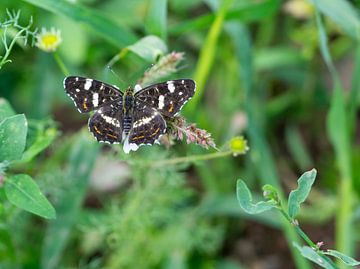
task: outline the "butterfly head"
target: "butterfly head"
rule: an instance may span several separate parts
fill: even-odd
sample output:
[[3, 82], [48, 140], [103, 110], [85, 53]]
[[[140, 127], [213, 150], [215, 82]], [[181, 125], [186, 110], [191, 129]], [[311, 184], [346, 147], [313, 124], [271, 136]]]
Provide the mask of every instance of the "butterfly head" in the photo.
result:
[[134, 106], [134, 90], [133, 88], [129, 86], [127, 90], [124, 93], [123, 99], [124, 109], [125, 115], [128, 112], [132, 111], [132, 110]]

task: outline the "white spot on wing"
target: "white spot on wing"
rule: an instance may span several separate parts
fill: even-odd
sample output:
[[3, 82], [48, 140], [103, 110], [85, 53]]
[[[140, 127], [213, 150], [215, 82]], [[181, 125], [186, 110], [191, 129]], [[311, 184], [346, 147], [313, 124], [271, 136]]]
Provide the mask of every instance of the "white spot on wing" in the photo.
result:
[[114, 126], [119, 127], [120, 127], [120, 123], [118, 119], [111, 117], [108, 116], [102, 113], [101, 109], [100, 108], [99, 112], [101, 116], [105, 121], [106, 122]]
[[99, 94], [98, 93], [94, 93], [93, 95], [93, 99], [92, 103], [93, 101], [93, 106], [96, 107], [98, 106], [99, 102]]
[[79, 92], [80, 92], [80, 88], [79, 90], [78, 88], [74, 91]]
[[179, 97], [180, 96], [184, 93], [180, 91], [179, 93]]
[[175, 91], [175, 87], [173, 83], [173, 81], [169, 81], [167, 82], [168, 86], [168, 90], [172, 93]]
[[92, 84], [92, 81], [94, 80], [90, 79], [86, 79], [86, 81], [84, 85], [84, 89], [87, 90], [89, 90]]
[[164, 97], [165, 96], [161, 95], [159, 97], [158, 107], [159, 109], [163, 109], [164, 105]]

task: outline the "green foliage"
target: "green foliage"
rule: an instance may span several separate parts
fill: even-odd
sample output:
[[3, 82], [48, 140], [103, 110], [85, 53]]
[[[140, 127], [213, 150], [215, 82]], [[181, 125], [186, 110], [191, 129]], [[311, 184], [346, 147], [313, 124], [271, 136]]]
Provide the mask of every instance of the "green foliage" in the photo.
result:
[[339, 259], [344, 263], [349, 266], [355, 266], [360, 265], [360, 262], [340, 252], [335, 250], [330, 250], [330, 249], [326, 251], [325, 254], [329, 256], [332, 256]]
[[[6, 9], [7, 15], [7, 19], [0, 21], [0, 29], [2, 45], [5, 52], [3, 56], [0, 56], [0, 69], [7, 63], [12, 62], [9, 58], [11, 52], [14, 46], [17, 42], [21, 45], [20, 40], [23, 40], [22, 46], [26, 46], [30, 38], [31, 40], [31, 44], [35, 43], [34, 42], [34, 37], [36, 33], [36, 30], [31, 30], [33, 21], [31, 17], [29, 23], [25, 26], [20, 25], [20, 11], [16, 12], [15, 11], [11, 12]], [[11, 37], [11, 42], [8, 41], [8, 35], [12, 36]], [[15, 31], [15, 34], [11, 35], [11, 31]]]
[[[121, 202], [121, 208], [115, 205], [110, 208], [110, 215], [106, 223], [90, 224], [100, 230], [106, 229], [109, 237], [111, 253], [106, 267], [113, 268], [132, 268], [159, 267], [172, 268], [176, 263], [179, 268], [185, 268], [194, 251], [209, 255], [217, 250], [222, 235], [220, 226], [214, 229], [209, 222], [193, 204], [191, 200], [194, 195], [192, 191], [184, 186], [184, 179], [181, 174], [166, 168], [146, 170], [135, 167], [131, 168], [136, 172], [135, 185], [127, 190], [126, 196]], [[154, 178], [158, 180], [150, 180]]]
[[55, 219], [55, 210], [53, 207], [41, 192], [39, 188], [32, 178], [25, 174], [17, 174], [17, 175], [6, 177], [4, 186], [6, 195], [9, 201], [13, 204], [20, 208], [38, 215], [44, 218], [51, 219]]
[[[359, 15], [360, 1], [327, 0], [295, 1], [267, 0], [170, 0], [97, 1], [93, 0], [62, 1], [44, 0], [2, 0], [0, 4], [0, 68], [0, 268], [32, 269], [36, 268], [108, 268], [204, 268], [231, 269], [262, 267], [310, 269], [312, 265], [328, 268], [345, 268], [359, 265], [353, 257], [358, 253], [360, 195], [358, 158], [360, 150], [357, 136], [360, 76]], [[197, 92], [181, 112], [188, 122], [174, 131], [190, 134], [187, 140], [176, 140], [166, 135], [161, 138], [161, 145], [144, 146], [128, 155], [124, 154], [121, 145], [99, 145], [85, 128], [89, 115], [80, 115], [64, 92], [62, 82], [66, 75], [81, 75], [118, 85], [121, 90], [136, 84], [143, 86], [169, 79], [191, 78], [197, 81]], [[55, 52], [45, 53], [32, 45], [36, 39], [36, 29], [59, 29], [62, 41]], [[216, 145], [207, 150], [188, 142], [195, 141], [189, 128], [209, 134]], [[292, 176], [316, 166], [319, 179], [315, 185], [315, 169], [305, 173], [297, 180]], [[313, 242], [301, 228], [299, 222], [321, 242]], [[260, 185], [265, 186], [257, 193], [248, 191]], [[234, 188], [236, 178], [246, 178], [246, 183], [238, 179], [236, 194]], [[336, 250], [328, 250], [329, 241]], [[286, 241], [289, 251], [284, 252]]]
[[110, 42], [115, 46], [125, 46], [133, 43], [136, 39], [135, 35], [129, 31], [123, 28], [95, 10], [81, 6], [76, 4], [72, 4], [68, 2], [64, 1], [40, 0], [22, 0], [29, 3], [30, 3], [39, 7], [58, 14], [67, 16], [73, 20], [78, 22], [83, 23], [89, 27], [95, 32]]
[[145, 60], [149, 62], [154, 62], [167, 52], [167, 47], [165, 43], [159, 38], [155, 36], [150, 35], [145, 37], [141, 39], [135, 43], [127, 47], [128, 49], [139, 56]]
[[289, 216], [293, 219], [298, 215], [300, 208], [301, 203], [303, 203], [307, 198], [309, 194], [316, 177], [316, 173], [317, 173], [315, 169], [312, 170], [307, 172], [306, 172], [299, 178], [298, 183], [298, 187], [297, 189], [290, 192], [288, 200], [288, 206]]
[[41, 264], [42, 268], [58, 268], [58, 264], [61, 259], [64, 249], [69, 238], [70, 232], [79, 213], [89, 183], [90, 175], [94, 165], [97, 155], [99, 149], [98, 144], [85, 135], [81, 135], [75, 140], [69, 156], [69, 166], [65, 176], [67, 181], [71, 181], [71, 189], [64, 192], [58, 198], [59, 200], [55, 207], [56, 207], [58, 218], [50, 223], [46, 232], [44, 245], [42, 253]]
[[266, 201], [261, 201], [257, 203], [256, 204], [252, 203], [252, 198], [251, 193], [244, 182], [242, 180], [238, 180], [237, 183], [237, 198], [242, 209], [246, 212], [250, 214], [258, 214], [271, 209], [275, 207], [276, 203], [272, 200]]
[[354, 7], [350, 2], [346, 1], [338, 0], [334, 0], [330, 2], [325, 0], [310, 0], [320, 11], [326, 15], [331, 19], [339, 26], [350, 36], [359, 41], [360, 19], [358, 13]]
[[[57, 133], [55, 131], [50, 135], [36, 136], [36, 141], [24, 152], [26, 146], [28, 131], [28, 123], [24, 114], [13, 115], [15, 112], [6, 100], [2, 99], [0, 101], [0, 125], [0, 177], [3, 178], [5, 173], [6, 168], [19, 162], [25, 163], [29, 161], [42, 150], [46, 148], [51, 143]], [[55, 218], [55, 210], [46, 198], [41, 192], [34, 180], [29, 175], [23, 174], [9, 175], [5, 177], [4, 189], [7, 198], [13, 205], [42, 217], [50, 219]]]
[[27, 122], [25, 117], [23, 114], [12, 116], [4, 119], [0, 124], [0, 162], [8, 161], [12, 161], [21, 159], [25, 147], [27, 131]]
[[290, 193], [288, 201], [288, 210], [285, 209], [278, 198], [278, 191], [272, 185], [266, 185], [263, 187], [264, 193], [264, 197], [268, 200], [256, 203], [258, 204], [252, 204], [252, 198], [251, 193], [244, 182], [242, 180], [238, 180], [237, 185], [237, 197], [240, 207], [246, 212], [250, 214], [259, 214], [274, 208], [277, 208], [289, 223], [293, 224], [294, 229], [303, 239], [309, 246], [300, 246], [297, 242], [293, 242], [294, 247], [300, 252], [302, 256], [319, 265], [324, 268], [330, 269], [334, 269], [338, 268], [326, 255], [335, 257], [339, 259], [347, 265], [352, 266], [360, 265], [360, 262], [336, 250], [330, 250], [324, 251], [320, 250], [320, 245], [315, 244], [311, 240], [301, 229], [295, 218], [300, 210], [300, 205], [305, 201], [309, 194], [316, 177], [316, 170], [314, 169], [304, 173], [298, 180], [298, 188]]

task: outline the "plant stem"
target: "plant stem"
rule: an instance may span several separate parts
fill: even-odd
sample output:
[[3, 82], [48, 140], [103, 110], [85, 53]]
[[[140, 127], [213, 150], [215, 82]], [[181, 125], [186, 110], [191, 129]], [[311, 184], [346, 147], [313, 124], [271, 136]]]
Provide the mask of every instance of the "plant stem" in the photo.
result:
[[202, 155], [196, 155], [181, 157], [165, 160], [159, 161], [152, 163], [148, 164], [153, 168], [169, 165], [176, 165], [176, 164], [192, 162], [208, 160], [223, 157], [232, 155], [232, 151], [228, 151], [211, 153]]
[[65, 76], [69, 76], [69, 74], [70, 74], [61, 58], [60, 57], [58, 53], [58, 52], [55, 51], [53, 54], [54, 58], [60, 69]]
[[6, 40], [3, 41], [6, 50], [5, 55], [1, 58], [0, 65], [0, 70], [4, 64], [8, 62], [10, 62], [10, 60], [7, 60], [13, 47], [17, 40], [18, 39], [20, 38], [22, 33], [28, 29], [26, 27], [18, 32], [17, 33], [12, 40], [8, 48], [7, 45]]
[[319, 248], [306, 234], [300, 227], [299, 225], [294, 222], [294, 221], [282, 207], [279, 207], [279, 209], [281, 213], [285, 218], [294, 228], [297, 234], [312, 248], [325, 260], [332, 265], [334, 269], [339, 269], [339, 267], [328, 257], [322, 252], [324, 251], [319, 250]]

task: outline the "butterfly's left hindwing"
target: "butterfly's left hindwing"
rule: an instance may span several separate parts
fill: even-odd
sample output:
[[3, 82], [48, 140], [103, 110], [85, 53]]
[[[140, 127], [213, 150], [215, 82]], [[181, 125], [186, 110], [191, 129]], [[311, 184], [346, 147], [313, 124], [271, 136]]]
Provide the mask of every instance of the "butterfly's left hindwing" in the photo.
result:
[[194, 81], [189, 79], [183, 79], [179, 80], [170, 80], [166, 82], [152, 85], [145, 88], [141, 90], [135, 94], [135, 109], [140, 108], [144, 104], [155, 109], [163, 115], [167, 117], [171, 117], [177, 114], [181, 109], [186, 102], [193, 96], [195, 92], [196, 86]]
[[117, 101], [112, 103], [97, 110], [94, 114], [89, 120], [88, 126], [90, 131], [99, 142], [105, 142], [113, 144], [114, 143], [118, 143], [122, 142], [122, 137], [123, 127], [122, 120], [123, 116], [122, 107], [122, 103]]
[[64, 87], [66, 92], [74, 102], [75, 106], [78, 108], [79, 112], [84, 113], [89, 112], [113, 101], [118, 99], [122, 99], [122, 93], [114, 86], [95, 80], [87, 78], [74, 76], [70, 76], [65, 78], [64, 83]]

